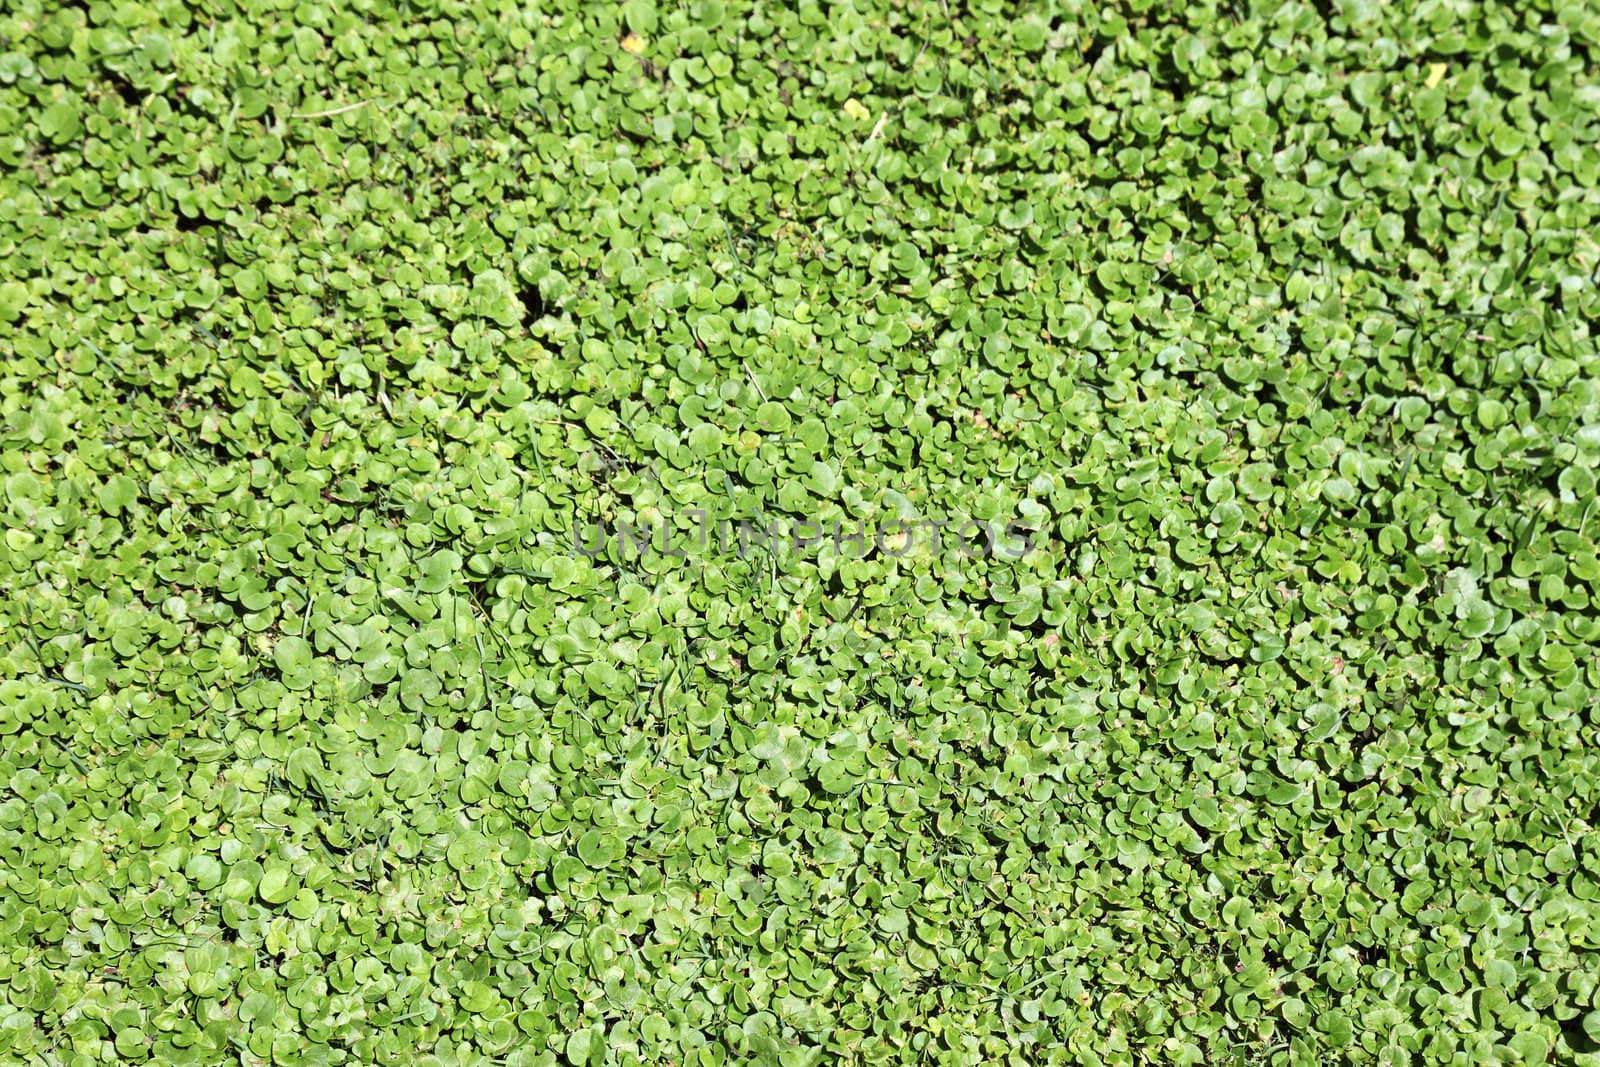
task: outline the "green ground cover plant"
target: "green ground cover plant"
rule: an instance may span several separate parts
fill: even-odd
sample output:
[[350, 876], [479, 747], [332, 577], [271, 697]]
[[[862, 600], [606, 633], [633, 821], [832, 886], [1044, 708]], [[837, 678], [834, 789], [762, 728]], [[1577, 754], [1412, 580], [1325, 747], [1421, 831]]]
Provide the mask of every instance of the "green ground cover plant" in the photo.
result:
[[[0, 19], [0, 1063], [302, 1064], [1600, 1064], [1600, 470], [1599, 7], [1585, 2], [1090, 3], [394, 0], [13, 0]], [[1022, 552], [987, 538], [1024, 530]]]

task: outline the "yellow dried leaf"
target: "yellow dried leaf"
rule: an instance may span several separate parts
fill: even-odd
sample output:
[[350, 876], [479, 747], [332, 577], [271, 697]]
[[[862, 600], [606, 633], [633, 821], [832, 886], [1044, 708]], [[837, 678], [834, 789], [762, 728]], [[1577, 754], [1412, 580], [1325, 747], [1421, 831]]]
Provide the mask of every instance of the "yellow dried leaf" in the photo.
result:
[[869, 110], [856, 99], [852, 98], [846, 100], [842, 106], [844, 112], [856, 121], [862, 121], [870, 116]]
[[633, 33], [629, 33], [621, 40], [621, 46], [624, 51], [636, 55], [643, 51], [645, 44], [644, 40], [638, 35]]
[[1448, 69], [1448, 64], [1444, 63], [1435, 63], [1429, 65], [1429, 73], [1425, 83], [1426, 87], [1429, 89], [1436, 87], [1445, 75]]

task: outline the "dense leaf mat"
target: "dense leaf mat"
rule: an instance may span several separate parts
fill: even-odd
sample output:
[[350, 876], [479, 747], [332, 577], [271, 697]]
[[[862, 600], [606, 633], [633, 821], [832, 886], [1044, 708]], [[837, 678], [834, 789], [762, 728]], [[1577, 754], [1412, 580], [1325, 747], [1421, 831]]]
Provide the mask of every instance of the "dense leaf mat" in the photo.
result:
[[[5, 522], [0, 589], [0, 1059], [11, 1064], [1075, 1063], [1600, 1063], [1600, 903], [1596, 278], [1600, 9], [1585, 3], [1024, 6], [937, 0], [772, 4], [470, 0], [437, 5], [19, 0], [0, 19], [0, 391]], [[964, 534], [933, 550], [869, 532], [883, 521], [1021, 523], [1038, 541], [1021, 559]], [[681, 549], [699, 513], [827, 531]], [[620, 536], [591, 557], [576, 524]]]

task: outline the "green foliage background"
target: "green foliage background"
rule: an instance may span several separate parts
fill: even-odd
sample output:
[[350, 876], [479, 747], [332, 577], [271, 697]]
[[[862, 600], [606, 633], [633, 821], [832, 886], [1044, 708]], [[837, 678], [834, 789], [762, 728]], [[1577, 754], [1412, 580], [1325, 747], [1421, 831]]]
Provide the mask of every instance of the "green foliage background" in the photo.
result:
[[[1588, 3], [1079, 4], [857, 3], [166, 2], [13, 3], [0, 19], [0, 1059], [11, 1064], [1075, 1063], [1600, 1063], [1600, 830], [1596, 830], [1600, 362], [1595, 347], [1600, 11]], [[1051, 542], [1023, 560], [838, 552], [587, 559], [570, 548], [573, 517], [671, 522], [697, 507], [857, 524], [882, 516], [1029, 518]]]

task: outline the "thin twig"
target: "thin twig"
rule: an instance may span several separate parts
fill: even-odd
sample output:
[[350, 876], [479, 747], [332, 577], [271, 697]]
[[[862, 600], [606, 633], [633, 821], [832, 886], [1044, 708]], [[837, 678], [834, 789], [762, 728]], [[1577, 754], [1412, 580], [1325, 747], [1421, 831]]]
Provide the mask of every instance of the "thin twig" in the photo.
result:
[[368, 105], [372, 101], [364, 100], [356, 103], [326, 110], [313, 112], [301, 112], [291, 113], [288, 117], [292, 119], [315, 119], [335, 116], [357, 110]]
[[746, 361], [743, 365], [752, 384], [765, 402], [770, 400]]

